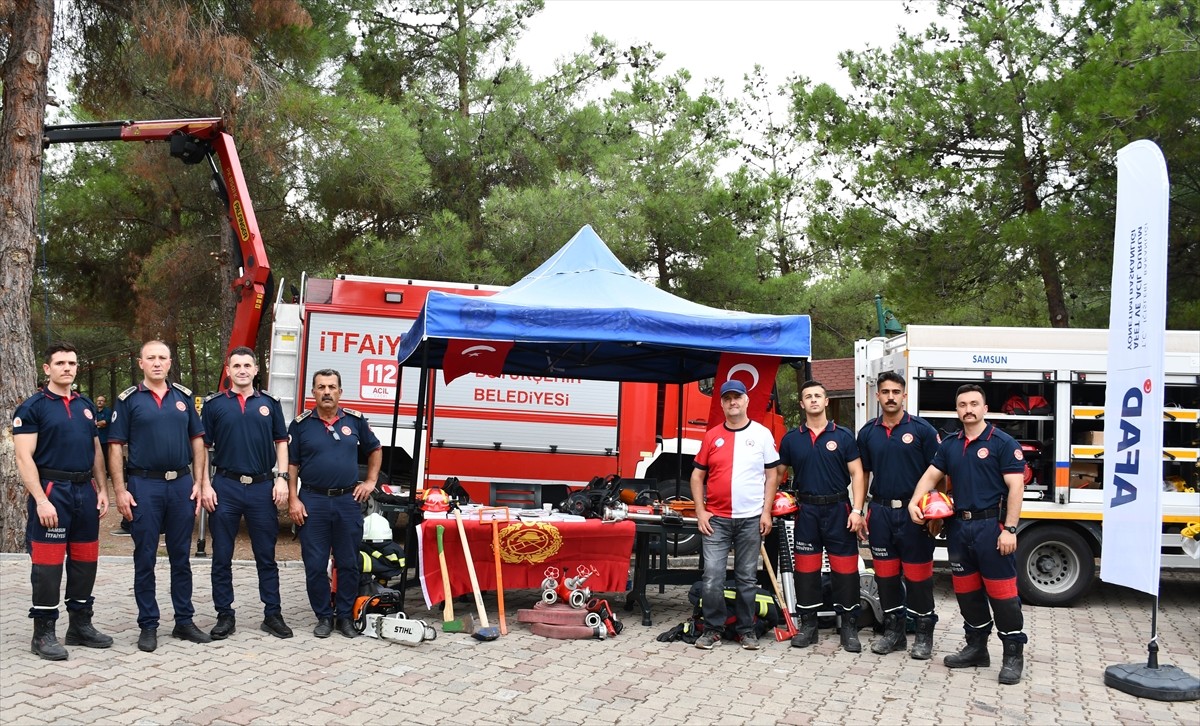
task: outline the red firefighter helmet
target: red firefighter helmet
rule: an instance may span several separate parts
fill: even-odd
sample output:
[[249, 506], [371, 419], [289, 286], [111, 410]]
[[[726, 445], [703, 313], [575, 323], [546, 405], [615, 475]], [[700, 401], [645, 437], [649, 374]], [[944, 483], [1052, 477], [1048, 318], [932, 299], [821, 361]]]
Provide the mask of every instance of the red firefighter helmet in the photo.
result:
[[777, 491], [772, 505], [771, 516], [783, 516], [798, 511], [797, 499], [790, 493], [785, 491]]
[[945, 493], [935, 490], [924, 494], [920, 501], [920, 506], [923, 514], [923, 518], [927, 520], [948, 518], [954, 515], [954, 509], [952, 501]]
[[422, 505], [422, 510], [428, 512], [444, 512], [449, 510], [450, 499], [444, 490], [438, 487], [433, 487], [423, 490], [421, 497]]

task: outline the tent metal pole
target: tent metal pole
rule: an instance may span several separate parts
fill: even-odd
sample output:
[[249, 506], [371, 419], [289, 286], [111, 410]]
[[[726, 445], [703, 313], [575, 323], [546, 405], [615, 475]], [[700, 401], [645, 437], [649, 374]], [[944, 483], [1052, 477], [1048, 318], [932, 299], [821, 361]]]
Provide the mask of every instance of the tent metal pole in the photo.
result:
[[421, 368], [421, 376], [419, 381], [417, 403], [414, 424], [413, 466], [412, 470], [413, 482], [413, 493], [418, 488], [424, 488], [419, 480], [420, 466], [423, 449], [422, 434], [424, 427], [429, 370], [428, 361], [428, 344], [423, 350]]
[[677, 481], [683, 483], [683, 454], [682, 447], [684, 424], [683, 418], [684, 407], [683, 400], [685, 383], [678, 383], [677, 406]]
[[[395, 463], [396, 461], [395, 450], [397, 446], [398, 417], [400, 401], [400, 393], [402, 384], [403, 368], [397, 360], [396, 391], [394, 401], [390, 446], [392, 451], [389, 457], [387, 473], [389, 482], [393, 480], [395, 473]], [[410, 491], [414, 490], [410, 485]]]
[[[421, 449], [421, 434], [424, 418], [424, 402], [428, 377], [428, 347], [423, 352], [414, 428], [414, 442], [412, 476], [406, 509], [407, 515], [404, 540], [405, 565], [402, 569], [399, 592], [401, 597], [400, 608], [404, 609], [409, 576], [410, 563], [418, 561], [419, 553], [414, 557], [416, 539], [417, 501], [417, 492], [419, 480]], [[400, 394], [400, 375], [398, 369], [392, 436], [393, 450], [395, 446], [396, 430], [398, 424], [398, 413]]]

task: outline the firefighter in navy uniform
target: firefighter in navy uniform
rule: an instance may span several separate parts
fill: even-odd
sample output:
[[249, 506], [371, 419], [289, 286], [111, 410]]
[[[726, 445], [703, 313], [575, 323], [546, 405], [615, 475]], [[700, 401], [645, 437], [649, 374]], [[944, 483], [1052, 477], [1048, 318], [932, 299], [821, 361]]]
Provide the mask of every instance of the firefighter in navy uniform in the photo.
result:
[[1001, 684], [1019, 683], [1023, 670], [1023, 649], [1028, 637], [1023, 631], [1023, 615], [1017, 591], [1015, 553], [1024, 486], [1024, 462], [1021, 447], [1014, 439], [985, 421], [987, 410], [985, 394], [977, 384], [961, 385], [956, 394], [956, 413], [963, 427], [957, 434], [946, 438], [916, 488], [907, 508], [914, 523], [925, 523], [920, 501], [947, 474], [952, 480], [955, 512], [946, 527], [954, 590], [964, 621], [966, 645], [960, 652], [943, 658], [947, 668], [984, 667], [991, 665], [987, 645], [994, 621], [1003, 645], [1003, 660], [998, 679]]
[[226, 374], [231, 382], [230, 390], [213, 394], [205, 399], [202, 411], [205, 442], [211, 446], [215, 472], [212, 483], [216, 505], [210, 518], [213, 548], [211, 577], [214, 603], [218, 616], [210, 635], [215, 640], [226, 639], [236, 631], [232, 569], [234, 543], [244, 516], [257, 568], [260, 599], [264, 606], [264, 620], [259, 629], [280, 638], [290, 638], [293, 634], [282, 618], [278, 569], [275, 553], [278, 531], [278, 507], [287, 503], [287, 441], [286, 422], [278, 400], [252, 386], [258, 370], [253, 349], [238, 346], [227, 357]]
[[[362, 503], [367, 501], [375, 487], [382, 460], [381, 445], [362, 413], [337, 407], [342, 392], [340, 373], [330, 368], [313, 373], [312, 394], [317, 403], [316, 409], [303, 412], [288, 428], [289, 514], [298, 527], [309, 601], [317, 620], [313, 633], [318, 638], [329, 637], [334, 629], [347, 638], [358, 637], [353, 622], [353, 606], [358, 594], [359, 572], [359, 548], [363, 534]], [[331, 606], [331, 591], [327, 568], [331, 551], [335, 562], [337, 579], [336, 614]], [[367, 471], [363, 482], [358, 482], [358, 461], [360, 449], [367, 453]]]
[[[137, 648], [150, 653], [156, 649], [160, 613], [156, 597], [155, 569], [160, 532], [165, 534], [171, 577], [170, 589], [175, 621], [172, 637], [198, 643], [212, 642], [210, 636], [195, 625], [189, 552], [194, 523], [200, 505], [211, 512], [214, 506], [213, 491], [209, 485], [202, 425], [189, 389], [166, 381], [172, 363], [169, 348], [159, 340], [143, 344], [138, 361], [144, 376], [143, 382], [127, 389], [118, 396], [109, 430], [109, 468], [120, 513], [130, 521], [134, 548], [135, 594], [140, 632]], [[123, 469], [122, 452], [128, 446], [128, 469]]]
[[931, 658], [933, 633], [936, 622], [932, 579], [934, 540], [926, 528], [916, 525], [908, 515], [907, 506], [917, 483], [932, 461], [939, 445], [937, 432], [930, 423], [905, 411], [905, 380], [895, 372], [883, 372], [877, 379], [876, 395], [882, 411], [881, 415], [863, 426], [857, 439], [865, 473], [870, 477], [871, 504], [868, 517], [869, 537], [880, 603], [885, 614], [884, 633], [871, 646], [872, 652], [881, 655], [907, 648], [905, 609], [914, 620], [916, 635], [911, 658], [923, 660]]
[[853, 432], [826, 419], [827, 398], [824, 386], [817, 381], [808, 381], [801, 385], [800, 402], [805, 412], [806, 422], [785, 435], [780, 446], [780, 479], [786, 475], [786, 467], [792, 466], [794, 485], [800, 505], [795, 521], [795, 578], [801, 631], [791, 639], [791, 646], [801, 648], [816, 643], [818, 635], [818, 612], [824, 604], [821, 579], [822, 550], [829, 555], [834, 608], [840, 617], [840, 645], [848, 652], [860, 652], [862, 647], [856, 630], [861, 598], [858, 567], [858, 538], [866, 536], [865, 502], [866, 488], [859, 451]]
[[92, 624], [94, 598], [92, 594], [97, 568], [99, 521], [108, 509], [105, 469], [97, 432], [94, 404], [70, 389], [78, 370], [78, 354], [71, 345], [57, 344], [47, 350], [43, 369], [48, 381], [44, 388], [22, 403], [15, 411], [12, 432], [18, 472], [27, 493], [27, 542], [31, 560], [32, 605], [29, 616], [35, 621], [31, 651], [46, 660], [66, 660], [69, 652], [58, 642], [55, 631], [65, 558], [66, 562], [66, 607], [70, 623], [65, 635], [66, 644], [97, 648], [110, 648], [113, 638], [97, 631]]

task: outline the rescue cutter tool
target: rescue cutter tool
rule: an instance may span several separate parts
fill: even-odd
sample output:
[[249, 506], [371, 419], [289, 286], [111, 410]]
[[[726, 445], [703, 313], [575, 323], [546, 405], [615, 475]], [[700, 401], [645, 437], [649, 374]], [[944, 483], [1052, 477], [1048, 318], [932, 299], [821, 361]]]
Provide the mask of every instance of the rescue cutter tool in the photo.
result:
[[475, 639], [482, 641], [493, 641], [499, 637], [499, 630], [495, 627], [489, 625], [468, 541], [467, 533], [462, 520], [461, 510], [456, 503], [453, 507], [462, 545], [474, 597], [481, 626], [472, 634]]

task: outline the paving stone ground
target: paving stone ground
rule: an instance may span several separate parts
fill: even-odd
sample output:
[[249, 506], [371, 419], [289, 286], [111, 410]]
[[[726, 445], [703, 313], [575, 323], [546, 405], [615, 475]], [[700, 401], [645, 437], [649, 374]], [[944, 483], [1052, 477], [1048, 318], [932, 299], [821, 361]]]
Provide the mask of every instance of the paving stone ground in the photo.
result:
[[[992, 667], [949, 671], [940, 657], [961, 647], [962, 632], [947, 574], [938, 571], [936, 594], [942, 621], [935, 635], [935, 660], [918, 663], [899, 653], [880, 657], [869, 652], [870, 631], [863, 630], [864, 653], [842, 653], [833, 630], [823, 630], [818, 645], [801, 651], [767, 639], [756, 653], [727, 644], [707, 653], [681, 643], [659, 643], [654, 637], [689, 614], [684, 586], [650, 591], [656, 625], [647, 628], [629, 612], [624, 633], [607, 641], [561, 641], [542, 639], [514, 621], [516, 608], [532, 606], [536, 591], [508, 592], [509, 636], [483, 643], [461, 634], [444, 634], [415, 648], [371, 639], [314, 638], [299, 562], [281, 568], [285, 618], [297, 635], [280, 641], [257, 630], [261, 621], [253, 563], [237, 563], [234, 569], [239, 609], [237, 633], [228, 640], [201, 646], [171, 639], [167, 564], [160, 560], [157, 577], [164, 620], [156, 653], [140, 653], [129, 557], [101, 558], [95, 623], [117, 641], [108, 651], [72, 647], [68, 662], [45, 662], [30, 653], [28, 559], [0, 556], [0, 724], [766, 724], [1200, 724], [1200, 702], [1172, 703], [1138, 699], [1103, 685], [1104, 667], [1116, 663], [1145, 663], [1151, 609], [1149, 596], [1100, 583], [1077, 608], [1026, 608], [1026, 678], [1016, 686], [999, 686], [1000, 644], [991, 639]], [[1200, 573], [1164, 573], [1159, 614], [1160, 661], [1200, 675]], [[208, 630], [214, 623], [207, 560], [193, 560], [198, 626]], [[440, 626], [440, 612], [427, 612], [415, 591], [409, 598], [410, 615]], [[624, 594], [613, 594], [612, 602], [621, 608]], [[495, 599], [485, 596], [494, 621]]]

